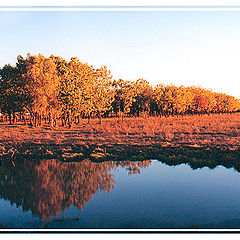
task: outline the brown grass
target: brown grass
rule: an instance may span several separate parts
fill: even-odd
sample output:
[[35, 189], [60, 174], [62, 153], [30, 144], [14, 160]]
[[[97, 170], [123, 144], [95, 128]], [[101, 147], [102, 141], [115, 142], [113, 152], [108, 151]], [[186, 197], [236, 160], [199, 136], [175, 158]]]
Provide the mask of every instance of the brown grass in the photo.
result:
[[[1, 153], [1, 148], [9, 149], [5, 153], [11, 148], [18, 148], [18, 151], [22, 152], [20, 148], [24, 148], [27, 152], [33, 146], [37, 146], [45, 149], [44, 155], [47, 151], [54, 156], [54, 151], [60, 151], [59, 154], [68, 153], [76, 153], [76, 147], [80, 147], [77, 152], [83, 153], [82, 150], [91, 149], [91, 154], [97, 156], [109, 154], [105, 149], [111, 149], [116, 152], [119, 147], [129, 152], [130, 147], [137, 147], [144, 152], [146, 147], [154, 146], [157, 148], [182, 148], [186, 147], [196, 149], [203, 149], [205, 150], [214, 148], [223, 149], [227, 149], [231, 151], [238, 151], [240, 144], [240, 112], [233, 114], [221, 114], [205, 115], [164, 117], [160, 118], [156, 117], [142, 118], [127, 118], [123, 120], [115, 118], [107, 119], [103, 119], [101, 126], [97, 120], [92, 120], [90, 124], [87, 124], [87, 120], [83, 120], [80, 124], [74, 126], [70, 129], [59, 127], [53, 130], [47, 126], [33, 128], [21, 124], [11, 125], [4, 123], [0, 123], [0, 155]], [[98, 154], [102, 151], [92, 152], [99, 147], [103, 150], [104, 154]], [[54, 149], [50, 148], [54, 145]], [[2, 149], [2, 156], [4, 151]]]
[[126, 144], [133, 145], [152, 144], [157, 144], [183, 145], [196, 144], [200, 146], [220, 146], [237, 147], [240, 143], [240, 113], [234, 114], [211, 115], [193, 116], [165, 117], [159, 118], [155, 117], [143, 118], [127, 118], [122, 121], [116, 118], [108, 119], [104, 119], [101, 125], [98, 122], [98, 120], [93, 120], [88, 125], [84, 119], [81, 124], [75, 125], [70, 129], [59, 127], [53, 130], [47, 126], [33, 128], [21, 124], [11, 125], [4, 123], [0, 123], [0, 142], [8, 141], [16, 143], [28, 142], [43, 144], [54, 143], [61, 144], [65, 143], [78, 144], [97, 144], [101, 145], [114, 144]]

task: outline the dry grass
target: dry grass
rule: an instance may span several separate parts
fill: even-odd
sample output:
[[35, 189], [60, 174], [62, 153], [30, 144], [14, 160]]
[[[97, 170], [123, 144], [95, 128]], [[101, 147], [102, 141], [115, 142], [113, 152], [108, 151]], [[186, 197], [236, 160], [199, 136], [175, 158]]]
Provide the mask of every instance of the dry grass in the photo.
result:
[[145, 118], [127, 118], [123, 120], [114, 118], [110, 119], [104, 119], [101, 125], [98, 124], [98, 120], [93, 120], [88, 125], [84, 119], [81, 124], [75, 125], [70, 129], [60, 127], [53, 129], [46, 126], [34, 128], [20, 124], [10, 125], [4, 123], [0, 123], [0, 142], [8, 141], [17, 143], [27, 142], [43, 144], [54, 143], [61, 144], [65, 143], [78, 144], [97, 144], [101, 145], [114, 144], [129, 144], [133, 145], [152, 144], [169, 144], [173, 145], [196, 144], [202, 146], [214, 145], [215, 146], [239, 146], [240, 142], [240, 112], [233, 114], [192, 116], [166, 117], [159, 118], [155, 117]]
[[142, 118], [127, 118], [123, 120], [115, 118], [109, 119], [103, 119], [102, 124], [98, 124], [98, 120], [92, 120], [89, 125], [84, 119], [80, 124], [74, 126], [70, 129], [59, 127], [53, 130], [47, 126], [37, 128], [33, 128], [19, 124], [11, 126], [5, 123], [0, 123], [0, 147], [6, 147], [6, 144], [10, 145], [19, 146], [35, 144], [43, 148], [52, 145], [56, 146], [67, 152], [66, 146], [84, 146], [85, 149], [94, 146], [99, 146], [103, 148], [114, 146], [126, 146], [124, 147], [137, 146], [141, 147], [148, 146], [175, 147], [183, 147], [202, 148], [206, 149], [215, 147], [219, 148], [223, 148], [231, 150], [238, 150], [240, 145], [240, 112], [233, 114], [223, 114], [195, 116], [164, 117], [160, 118], [156, 117]]

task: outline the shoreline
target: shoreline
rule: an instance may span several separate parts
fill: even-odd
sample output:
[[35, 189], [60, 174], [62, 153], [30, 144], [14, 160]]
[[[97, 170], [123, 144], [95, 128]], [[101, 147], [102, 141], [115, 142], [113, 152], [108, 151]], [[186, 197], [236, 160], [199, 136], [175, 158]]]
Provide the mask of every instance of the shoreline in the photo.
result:
[[228, 167], [234, 166], [236, 169], [240, 168], [240, 113], [233, 114], [211, 115], [202, 115], [161, 118], [154, 117], [146, 118], [127, 118], [122, 121], [118, 119], [104, 119], [101, 125], [96, 120], [87, 125], [83, 121], [81, 125], [76, 125], [71, 129], [62, 128], [56, 129], [52, 129], [46, 126], [43, 128], [31, 128], [22, 124], [10, 125], [0, 122], [0, 155], [2, 159], [14, 161], [28, 159], [57, 159], [65, 162], [78, 161], [89, 159], [94, 162], [111, 161], [140, 161], [152, 159], [156, 159], [170, 164], [181, 163], [188, 163], [194, 167], [206, 165], [213, 166], [219, 165], [224, 165]]

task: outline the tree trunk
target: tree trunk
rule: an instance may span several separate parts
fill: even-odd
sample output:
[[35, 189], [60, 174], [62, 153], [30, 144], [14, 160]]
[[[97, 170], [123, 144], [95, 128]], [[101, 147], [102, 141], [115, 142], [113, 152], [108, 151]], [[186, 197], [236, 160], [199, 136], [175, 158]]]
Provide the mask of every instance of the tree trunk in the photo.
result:
[[10, 126], [12, 123], [11, 112], [8, 113], [9, 121]]
[[33, 118], [34, 118], [32, 114], [31, 114], [29, 118], [30, 122], [30, 124], [29, 122], [30, 126], [33, 126]]
[[61, 126], [65, 126], [65, 117], [63, 115], [61, 118]]
[[48, 117], [49, 117], [49, 121], [48, 124], [51, 125], [51, 112], [49, 112]]
[[69, 130], [71, 127], [71, 119], [69, 113], [68, 113], [66, 119], [66, 123], [67, 123]]
[[24, 115], [22, 118], [24, 122], [24, 125], [28, 124], [26, 123], [26, 119]]
[[38, 126], [37, 125], [37, 114], [35, 112], [34, 117], [34, 127]]
[[13, 121], [11, 122], [15, 123], [16, 119], [16, 117], [15, 113], [11, 114], [13, 115]]
[[40, 114], [39, 119], [39, 124], [41, 127], [42, 123], [42, 116]]

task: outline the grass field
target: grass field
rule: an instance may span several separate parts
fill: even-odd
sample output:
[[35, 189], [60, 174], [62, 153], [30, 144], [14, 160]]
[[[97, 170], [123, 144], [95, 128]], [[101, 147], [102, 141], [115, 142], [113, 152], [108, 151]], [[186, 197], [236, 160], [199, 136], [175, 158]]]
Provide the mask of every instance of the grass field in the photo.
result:
[[103, 119], [101, 126], [97, 120], [92, 120], [89, 125], [84, 119], [80, 124], [74, 126], [70, 129], [59, 127], [55, 129], [45, 126], [34, 128], [19, 123], [14, 125], [10, 125], [6, 123], [0, 123], [0, 154], [2, 158], [10, 159], [13, 161], [24, 158], [59, 159], [66, 161], [79, 161], [87, 158], [94, 161], [113, 160], [135, 160], [158, 159], [170, 163], [179, 163], [186, 162], [200, 166], [204, 164], [213, 165], [220, 164], [238, 167], [238, 163], [240, 159], [240, 113], [232, 114], [221, 114], [169, 117], [130, 118], [120, 119], [115, 118], [107, 119]]

